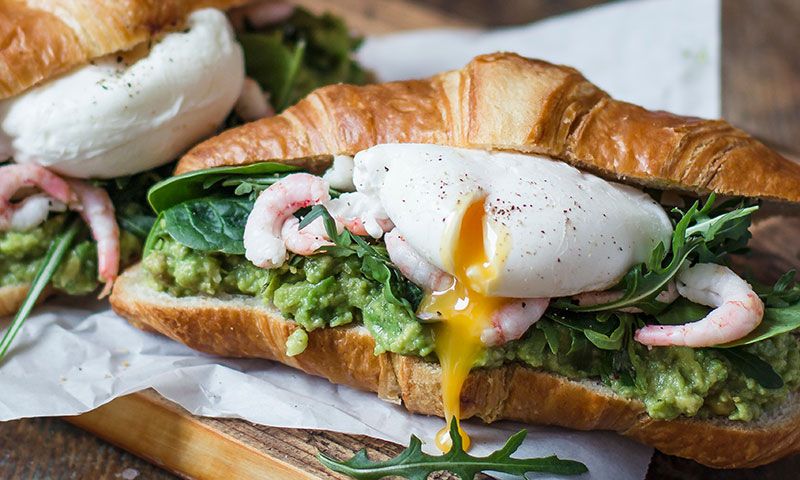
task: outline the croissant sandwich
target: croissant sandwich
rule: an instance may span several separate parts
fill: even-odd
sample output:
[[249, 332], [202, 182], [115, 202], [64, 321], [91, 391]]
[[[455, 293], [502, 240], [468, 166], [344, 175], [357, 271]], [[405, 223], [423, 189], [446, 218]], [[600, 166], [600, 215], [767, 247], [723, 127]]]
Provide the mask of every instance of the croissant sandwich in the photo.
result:
[[[762, 199], [788, 204], [800, 202], [800, 168], [724, 121], [683, 117], [614, 100], [574, 69], [506, 53], [479, 56], [463, 68], [426, 79], [364, 86], [337, 85], [320, 88], [281, 114], [233, 128], [194, 147], [177, 164], [177, 175], [154, 185], [147, 197], [158, 217], [145, 242], [143, 260], [120, 276], [110, 297], [114, 310], [138, 327], [162, 333], [200, 351], [226, 356], [272, 359], [340, 384], [371, 391], [414, 412], [453, 418], [508, 419], [580, 429], [613, 430], [668, 453], [720, 468], [754, 467], [800, 451], [800, 345], [794, 330], [800, 326], [800, 290], [789, 273], [773, 285], [763, 285], [731, 269], [728, 260], [746, 249], [751, 218]], [[449, 449], [445, 431], [436, 437], [440, 448]]]
[[[172, 171], [171, 164], [187, 149], [225, 128], [271, 115], [320, 85], [342, 81], [362, 84], [366, 75], [350, 58], [357, 43], [340, 20], [328, 16], [318, 17], [283, 3], [234, 0], [97, 1], [35, 2], [21, 0], [0, 2], [0, 238], [0, 316], [15, 313], [26, 298], [29, 305], [52, 290], [78, 296], [95, 291], [101, 282], [106, 285], [101, 296], [108, 293], [121, 268], [140, 258], [142, 244], [155, 219], [146, 203], [147, 189]], [[320, 41], [335, 41], [337, 48], [319, 48]], [[8, 336], [0, 342], [0, 357], [8, 346]], [[290, 55], [294, 66], [280, 65]], [[290, 67], [296, 76], [285, 75]]]

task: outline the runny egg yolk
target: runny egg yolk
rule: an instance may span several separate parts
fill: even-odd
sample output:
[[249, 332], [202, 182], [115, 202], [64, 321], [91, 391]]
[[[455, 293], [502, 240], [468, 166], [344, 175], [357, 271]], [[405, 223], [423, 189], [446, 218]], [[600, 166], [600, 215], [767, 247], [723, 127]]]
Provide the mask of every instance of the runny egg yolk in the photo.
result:
[[[492, 325], [492, 315], [508, 301], [504, 298], [487, 296], [481, 293], [495, 280], [509, 250], [509, 236], [497, 227], [493, 228], [486, 224], [484, 200], [470, 203], [461, 217], [459, 232], [449, 237], [455, 240], [445, 247], [453, 250], [443, 258], [451, 258], [455, 281], [447, 290], [427, 293], [420, 306], [420, 313], [441, 319], [433, 328], [435, 348], [442, 370], [441, 386], [444, 414], [447, 424], [436, 434], [436, 445], [443, 452], [449, 451], [452, 445], [448, 427], [454, 417], [458, 423], [461, 415], [460, 397], [462, 389], [472, 367], [485, 347], [481, 340], [481, 331]], [[469, 449], [470, 439], [458, 425], [464, 450]]]

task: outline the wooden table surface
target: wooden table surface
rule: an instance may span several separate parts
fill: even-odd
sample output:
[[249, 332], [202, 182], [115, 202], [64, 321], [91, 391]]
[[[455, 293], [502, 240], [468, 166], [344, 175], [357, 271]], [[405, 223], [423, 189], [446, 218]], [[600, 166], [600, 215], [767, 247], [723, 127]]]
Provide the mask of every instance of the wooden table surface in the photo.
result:
[[[800, 22], [800, 0], [722, 0], [723, 48], [723, 116], [731, 122], [758, 136], [771, 145], [795, 157], [800, 150]], [[108, 478], [171, 479], [173, 475], [58, 419], [28, 419], [0, 424], [0, 478], [34, 478], [83, 479]], [[445, 24], [454, 25], [468, 23], [491, 26], [525, 23], [552, 15], [602, 2], [598, 0], [508, 0], [501, 2], [486, 0], [413, 0], [424, 8], [436, 8], [439, 15], [415, 15], [415, 9], [405, 9], [392, 0], [343, 0], [335, 3], [343, 11], [360, 9], [366, 22], [355, 27], [376, 31], [385, 15], [403, 14], [403, 25], [428, 27]], [[762, 479], [796, 477], [800, 467], [800, 457], [791, 458], [777, 464], [752, 470], [720, 472], [707, 470], [692, 462], [656, 453], [647, 478], [683, 479], [688, 478]], [[426, 24], [418, 24], [424, 17]]]

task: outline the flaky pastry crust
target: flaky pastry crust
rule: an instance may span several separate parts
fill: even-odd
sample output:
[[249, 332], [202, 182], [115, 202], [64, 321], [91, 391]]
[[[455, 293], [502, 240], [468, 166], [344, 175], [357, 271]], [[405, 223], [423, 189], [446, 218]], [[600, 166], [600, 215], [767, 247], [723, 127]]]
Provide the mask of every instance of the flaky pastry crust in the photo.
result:
[[498, 53], [476, 57], [465, 68], [424, 79], [363, 86], [337, 85], [322, 87], [276, 117], [263, 119], [227, 131], [196, 146], [178, 164], [177, 173], [217, 166], [355, 153], [375, 145], [385, 143], [430, 143], [460, 147], [503, 150], [548, 155], [609, 178], [650, 187], [763, 198], [800, 203], [800, 167], [722, 120], [706, 120], [653, 111], [613, 99], [582, 76], [577, 70], [508, 53]]

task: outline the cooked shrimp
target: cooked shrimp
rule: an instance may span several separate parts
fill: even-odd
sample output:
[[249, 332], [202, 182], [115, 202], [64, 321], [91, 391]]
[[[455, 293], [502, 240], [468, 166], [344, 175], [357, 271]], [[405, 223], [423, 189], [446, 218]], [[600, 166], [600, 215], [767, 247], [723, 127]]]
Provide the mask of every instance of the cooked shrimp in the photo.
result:
[[[624, 294], [624, 292], [617, 290], [586, 292], [571, 296], [580, 306], [591, 306], [613, 302], [621, 298]], [[667, 285], [667, 289], [659, 293], [655, 298], [656, 301], [663, 303], [670, 304], [676, 300], [679, 295], [674, 281], [670, 281]], [[620, 308], [618, 311], [629, 313], [642, 313], [641, 309], [634, 307]]]
[[546, 298], [528, 298], [524, 299], [514, 299], [495, 312], [492, 317], [492, 325], [483, 330], [481, 337], [482, 342], [487, 346], [497, 346], [505, 344], [509, 341], [521, 338], [529, 328], [541, 318], [548, 306], [550, 299]]
[[634, 339], [643, 344], [653, 346], [671, 346], [708, 347], [723, 344], [742, 338], [755, 329], [761, 322], [764, 311], [763, 303], [753, 290], [751, 286], [727, 267], [713, 264], [697, 264], [677, 275], [677, 289], [680, 295], [693, 302], [716, 308], [701, 320], [683, 325], [649, 325], [637, 330]]
[[452, 276], [436, 267], [425, 259], [409, 245], [396, 228], [385, 234], [384, 238], [389, 256], [391, 260], [404, 276], [416, 284], [431, 291], [442, 291], [453, 285], [454, 280]]
[[245, 225], [244, 236], [245, 257], [260, 268], [276, 268], [284, 263], [287, 251], [282, 232], [284, 225], [297, 210], [314, 205], [328, 202], [330, 198], [327, 183], [322, 178], [306, 173], [296, 173], [285, 177], [269, 187], [259, 195]]
[[30, 230], [43, 223], [47, 218], [51, 211], [66, 211], [66, 205], [60, 201], [56, 200], [45, 194], [36, 194], [25, 198], [14, 207], [10, 223], [10, 230], [22, 232]]
[[360, 192], [352, 192], [343, 194], [337, 198], [330, 201], [327, 206], [330, 213], [349, 231], [357, 235], [364, 236], [368, 235], [376, 239], [381, 237], [384, 233], [393, 229], [394, 225], [383, 209], [379, 200]]
[[97, 243], [98, 267], [98, 277], [106, 284], [100, 294], [100, 298], [109, 294], [119, 272], [120, 250], [119, 229], [116, 219], [113, 204], [105, 189], [92, 185], [87, 182], [79, 180], [69, 180], [69, 185], [76, 194], [78, 199], [78, 205], [72, 204], [70, 208], [79, 211], [82, 217], [89, 227], [93, 238]]
[[15, 194], [20, 190], [27, 187], [37, 187], [48, 195], [61, 202], [67, 204], [73, 199], [73, 194], [68, 183], [60, 177], [43, 167], [33, 164], [12, 164], [0, 168], [0, 231], [5, 231], [11, 228], [12, 217], [16, 207], [11, 201]]
[[301, 230], [299, 226], [300, 221], [295, 216], [290, 216], [284, 223], [281, 230], [281, 235], [287, 250], [300, 255], [306, 256], [314, 254], [321, 246], [332, 245], [332, 243], [325, 232], [321, 217], [315, 220]]

